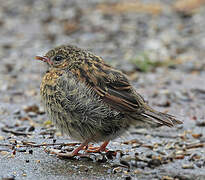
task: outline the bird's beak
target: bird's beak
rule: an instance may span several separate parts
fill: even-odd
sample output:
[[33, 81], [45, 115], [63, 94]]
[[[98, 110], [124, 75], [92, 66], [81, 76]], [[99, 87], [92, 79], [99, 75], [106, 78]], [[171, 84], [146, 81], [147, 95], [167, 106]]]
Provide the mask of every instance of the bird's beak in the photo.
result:
[[50, 59], [48, 57], [44, 56], [36, 56], [35, 58], [36, 60], [40, 60], [44, 62], [46, 62], [50, 64]]

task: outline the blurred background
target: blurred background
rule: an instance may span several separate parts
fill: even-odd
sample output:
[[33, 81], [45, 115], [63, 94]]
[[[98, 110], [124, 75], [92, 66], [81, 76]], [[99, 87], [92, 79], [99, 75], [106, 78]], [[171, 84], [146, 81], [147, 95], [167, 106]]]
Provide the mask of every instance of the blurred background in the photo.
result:
[[[5, 128], [17, 130], [24, 127], [23, 131], [28, 132], [30, 127], [31, 132], [35, 134], [41, 131], [42, 127], [47, 129], [52, 126], [43, 112], [43, 108], [40, 103], [39, 88], [41, 79], [46, 70], [44, 64], [33, 59], [37, 55], [42, 55], [52, 48], [62, 44], [72, 44], [88, 50], [104, 58], [107, 63], [122, 70], [129, 78], [137, 89], [153, 107], [164, 112], [169, 112], [184, 121], [184, 125], [176, 130], [165, 129], [164, 133], [178, 136], [178, 134], [189, 142], [200, 143], [204, 141], [205, 91], [205, 0], [87, 0], [16, 0], [0, 1], [0, 129], [0, 141], [7, 142], [12, 132], [5, 132]], [[199, 166], [205, 167], [204, 149], [196, 152], [201, 156], [200, 161], [201, 165], [187, 166], [193, 170], [183, 171], [183, 163], [190, 165], [188, 160], [182, 158], [182, 162], [176, 165], [181, 172], [192, 173], [192, 178], [201, 173], [205, 177]], [[148, 143], [161, 142], [157, 135], [154, 140], [138, 134], [129, 138], [137, 137]], [[12, 176], [13, 170], [9, 170], [11, 164], [5, 159], [3, 166], [8, 166], [8, 170], [1, 171]], [[36, 135], [34, 139], [39, 143], [42, 139]], [[47, 155], [42, 152], [41, 156], [46, 159]], [[21, 177], [23, 173], [17, 170], [17, 174]], [[116, 147], [111, 143], [111, 149]], [[172, 173], [179, 173], [173, 169]], [[66, 171], [61, 174], [67, 176]], [[163, 130], [158, 132], [163, 134]]]
[[[94, 0], [85, 1], [81, 0], [53, 0], [47, 1], [35, 0], [22, 0], [14, 1], [11, 0], [7, 1], [2, 1], [0, 8], [0, 64], [1, 62], [0, 73], [2, 74], [0, 84], [1, 90], [16, 89], [25, 81], [28, 87], [40, 83], [38, 74], [44, 71], [42, 65], [33, 60], [36, 55], [41, 55], [45, 53], [50, 49], [61, 44], [72, 44], [89, 50], [103, 57], [106, 62], [121, 69], [130, 76], [131, 80], [135, 80], [139, 77], [137, 72], [152, 72], [159, 68], [167, 68], [178, 69], [184, 73], [191, 73], [205, 70], [205, 31], [204, 33], [205, 25], [204, 19], [205, 11], [204, 0], [145, 0], [122, 0], [118, 1]], [[15, 77], [19, 75], [19, 79]]]

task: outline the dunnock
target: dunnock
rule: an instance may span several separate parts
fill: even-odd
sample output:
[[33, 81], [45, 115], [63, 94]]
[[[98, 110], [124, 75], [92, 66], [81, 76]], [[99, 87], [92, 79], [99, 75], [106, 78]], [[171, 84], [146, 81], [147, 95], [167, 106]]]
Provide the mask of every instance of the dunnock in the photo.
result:
[[80, 150], [87, 146], [89, 142], [104, 142], [95, 152], [104, 151], [109, 141], [117, 137], [125, 132], [133, 125], [143, 127], [154, 127], [164, 125], [171, 127], [182, 122], [176, 119], [174, 116], [156, 111], [147, 104], [140, 94], [138, 94], [128, 80], [125, 74], [106, 64], [101, 57], [95, 55], [87, 51], [71, 45], [63, 45], [49, 51], [43, 56], [36, 56], [36, 59], [46, 62], [50, 68], [43, 78], [40, 89], [41, 97], [48, 115], [52, 121], [63, 133], [67, 134], [73, 138], [82, 142], [80, 146], [71, 153], [65, 156], [76, 156]]

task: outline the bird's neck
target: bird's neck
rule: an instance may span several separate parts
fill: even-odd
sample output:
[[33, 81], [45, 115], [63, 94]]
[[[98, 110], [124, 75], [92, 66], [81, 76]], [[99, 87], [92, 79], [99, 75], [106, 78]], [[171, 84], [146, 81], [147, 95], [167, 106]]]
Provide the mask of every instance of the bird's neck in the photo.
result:
[[42, 91], [45, 87], [45, 85], [50, 86], [55, 86], [56, 84], [56, 80], [63, 74], [64, 70], [61, 70], [53, 68], [54, 69], [51, 69], [48, 71], [47, 72], [44, 76], [41, 83], [41, 89]]

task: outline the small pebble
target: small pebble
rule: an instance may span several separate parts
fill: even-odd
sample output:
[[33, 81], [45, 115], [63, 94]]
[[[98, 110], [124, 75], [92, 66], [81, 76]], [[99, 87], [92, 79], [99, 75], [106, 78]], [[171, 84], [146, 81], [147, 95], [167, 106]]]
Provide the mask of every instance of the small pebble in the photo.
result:
[[201, 121], [197, 121], [196, 123], [196, 126], [203, 127], [205, 127], [205, 120]]
[[130, 164], [126, 161], [124, 160], [120, 160], [120, 163], [123, 165], [128, 166], [126, 167], [130, 168]]
[[22, 148], [17, 148], [16, 151], [19, 152], [26, 152], [26, 148], [20, 147]]
[[15, 180], [15, 176], [11, 176], [13, 177], [7, 177], [0, 179], [3, 180]]
[[134, 170], [134, 174], [138, 174], [143, 173], [139, 170]]
[[111, 160], [113, 159], [113, 156], [117, 153], [114, 151], [107, 151], [106, 153], [106, 157]]
[[175, 179], [169, 176], [163, 176], [161, 180], [173, 180]]
[[29, 154], [33, 154], [33, 150], [29, 150]]
[[122, 172], [122, 167], [115, 167], [117, 168], [113, 168], [112, 173], [115, 173], [113, 174], [118, 173]]
[[184, 155], [177, 155], [173, 158], [176, 159], [184, 159]]
[[30, 126], [28, 130], [28, 132], [31, 132], [35, 130], [35, 127], [34, 126]]
[[15, 130], [18, 131], [22, 132], [26, 130], [28, 128], [26, 127], [20, 127]]
[[189, 161], [193, 161], [197, 160], [201, 158], [201, 156], [196, 153], [195, 153], [191, 155], [189, 159]]
[[204, 166], [203, 163], [204, 162], [196, 162], [196, 166], [199, 168], [202, 168]]
[[13, 114], [18, 115], [22, 112], [18, 109], [16, 109], [13, 113]]
[[126, 178], [125, 176], [125, 180], [131, 180], [132, 179], [131, 176], [127, 176]]
[[37, 114], [34, 112], [28, 112], [28, 116], [32, 118], [35, 117], [37, 117]]
[[24, 109], [24, 110], [26, 113], [33, 112], [37, 113], [39, 111], [39, 107], [36, 105], [32, 105], [30, 106], [26, 106]]
[[182, 167], [184, 169], [194, 169], [194, 165], [192, 164], [183, 164]]
[[148, 167], [153, 167], [151, 168], [159, 166], [162, 164], [160, 160], [158, 159], [153, 159], [148, 162]]
[[6, 140], [5, 139], [5, 137], [1, 136], [0, 137], [0, 141]]
[[137, 167], [141, 169], [145, 169], [143, 168], [148, 167], [147, 163], [143, 162], [137, 162]]
[[7, 151], [1, 151], [0, 154], [3, 156], [5, 156], [9, 154], [9, 152]]
[[96, 157], [96, 161], [100, 163], [104, 163], [107, 162], [107, 158], [103, 155], [97, 155]]

